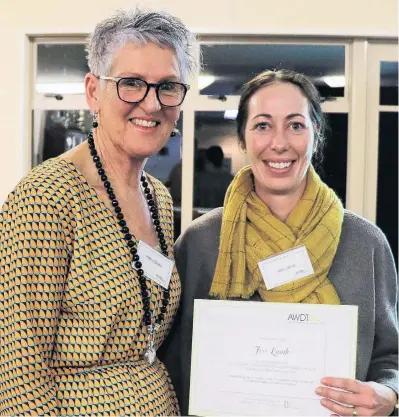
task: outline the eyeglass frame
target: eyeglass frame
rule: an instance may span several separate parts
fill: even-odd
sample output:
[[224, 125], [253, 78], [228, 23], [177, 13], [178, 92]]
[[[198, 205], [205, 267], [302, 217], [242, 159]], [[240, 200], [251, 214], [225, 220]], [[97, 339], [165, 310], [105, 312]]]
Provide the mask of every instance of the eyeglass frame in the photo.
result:
[[[136, 77], [116, 77], [98, 76], [99, 79], [104, 80], [114, 81], [116, 84], [117, 93], [120, 100], [127, 103], [132, 104], [136, 104], [140, 103], [145, 100], [148, 94], [151, 87], [155, 89], [158, 102], [164, 107], [171, 107], [171, 108], [180, 106], [183, 102], [187, 93], [190, 88], [190, 85], [184, 83], [173, 81], [164, 81], [157, 83], [149, 83], [143, 79]], [[142, 81], [147, 85], [147, 89], [142, 99], [138, 101], [133, 102], [122, 99], [119, 92], [119, 85], [120, 81], [125, 79], [129, 79]], [[178, 84], [184, 87], [184, 94], [182, 100], [179, 104], [172, 106], [163, 104], [159, 97], [159, 89], [161, 85], [166, 83], [171, 83]]]

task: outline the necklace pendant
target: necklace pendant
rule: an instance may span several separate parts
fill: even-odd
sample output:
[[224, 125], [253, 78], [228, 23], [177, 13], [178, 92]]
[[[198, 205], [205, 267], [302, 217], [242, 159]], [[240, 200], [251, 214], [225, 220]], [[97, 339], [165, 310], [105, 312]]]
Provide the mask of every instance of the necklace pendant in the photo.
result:
[[161, 325], [157, 324], [152, 325], [152, 324], [148, 326], [148, 342], [149, 344], [147, 349], [144, 355], [144, 359], [146, 360], [149, 365], [151, 365], [154, 363], [156, 356], [156, 349], [154, 345], [154, 342], [155, 334], [160, 327], [160, 326]]
[[144, 356], [145, 359], [149, 365], [152, 365], [154, 363], [156, 356], [156, 351], [152, 342], [150, 345], [147, 350]]

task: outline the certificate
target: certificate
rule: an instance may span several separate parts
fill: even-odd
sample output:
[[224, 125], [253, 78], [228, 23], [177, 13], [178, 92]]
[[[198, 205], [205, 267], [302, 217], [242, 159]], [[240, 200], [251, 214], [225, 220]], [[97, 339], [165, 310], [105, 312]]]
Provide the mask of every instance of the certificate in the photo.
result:
[[189, 415], [206, 416], [242, 415], [249, 416], [326, 416], [332, 414], [320, 404], [320, 397], [314, 393], [323, 376], [355, 378], [357, 335], [357, 306], [301, 304], [206, 300], [195, 300], [194, 309]]

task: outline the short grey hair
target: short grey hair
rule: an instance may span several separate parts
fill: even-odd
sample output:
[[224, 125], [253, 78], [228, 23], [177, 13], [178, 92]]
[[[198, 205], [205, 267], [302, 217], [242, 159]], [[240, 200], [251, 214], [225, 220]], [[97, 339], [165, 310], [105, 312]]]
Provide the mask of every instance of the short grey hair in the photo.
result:
[[189, 76], [194, 74], [197, 69], [197, 61], [193, 53], [197, 42], [194, 34], [188, 30], [180, 19], [165, 12], [157, 11], [148, 11], [137, 8], [133, 10], [121, 10], [111, 17], [104, 20], [97, 24], [92, 34], [88, 36], [86, 47], [88, 63], [91, 72], [97, 76], [108, 76], [111, 69], [114, 56], [118, 49], [130, 41], [140, 46], [149, 42], [153, 42], [163, 47], [169, 47], [175, 52], [178, 63], [182, 81], [186, 82]]

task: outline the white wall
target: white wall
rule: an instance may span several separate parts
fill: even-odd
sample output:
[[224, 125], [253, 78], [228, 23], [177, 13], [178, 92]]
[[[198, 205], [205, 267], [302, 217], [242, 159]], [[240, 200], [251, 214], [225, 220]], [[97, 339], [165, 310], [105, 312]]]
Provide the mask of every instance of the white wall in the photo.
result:
[[[113, 9], [133, 7], [136, 2], [124, 0], [90, 0], [86, 2], [81, 0], [56, 1], [52, 0], [0, 0], [0, 124], [1, 128], [0, 143], [0, 205], [17, 182], [30, 168], [31, 142], [31, 129], [29, 121], [30, 101], [30, 79], [32, 72], [27, 35], [74, 34], [87, 34], [97, 21], [110, 14]], [[203, 33], [286, 34], [302, 34], [397, 37], [398, 23], [397, 0], [287, 0], [283, 2], [268, 0], [147, 0], [139, 3], [154, 8], [161, 8], [181, 17], [190, 28]]]

